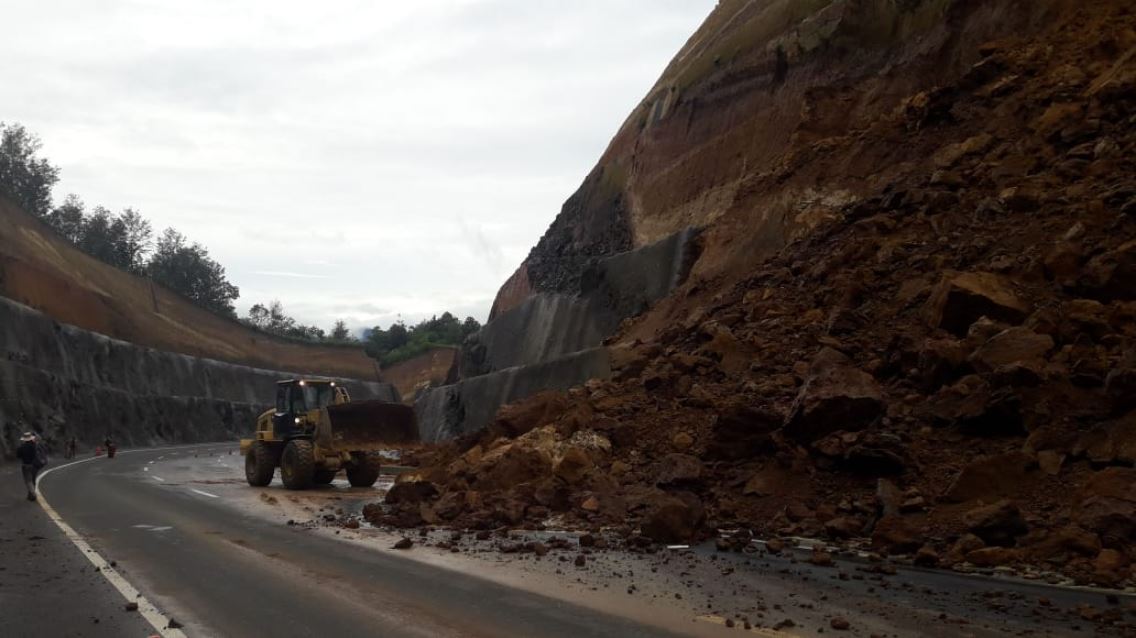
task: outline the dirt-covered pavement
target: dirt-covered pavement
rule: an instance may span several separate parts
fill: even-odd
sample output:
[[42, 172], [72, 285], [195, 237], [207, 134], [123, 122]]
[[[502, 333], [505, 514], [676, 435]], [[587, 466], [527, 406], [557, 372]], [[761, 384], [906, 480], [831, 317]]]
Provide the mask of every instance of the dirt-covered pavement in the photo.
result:
[[[475, 572], [414, 560], [382, 543], [370, 547], [340, 541], [335, 534], [293, 524], [273, 513], [272, 499], [304, 512], [304, 505], [289, 500], [282, 489], [255, 490], [241, 484], [243, 475], [234, 444], [170, 450], [140, 451], [61, 469], [43, 479], [43, 494], [65, 520], [166, 615], [177, 620], [188, 636], [628, 636], [709, 635], [725, 630], [666, 611], [637, 615], [635, 608], [601, 609], [483, 578], [485, 569]], [[372, 499], [381, 496], [381, 490], [367, 490], [362, 494]]]
[[[672, 633], [708, 635], [748, 629], [768, 635], [816, 635], [820, 630], [847, 635], [1043, 635], [1097, 635], [1103, 628], [1093, 620], [1103, 614], [1133, 617], [1136, 600], [1102, 591], [1059, 588], [1024, 581], [909, 568], [858, 556], [811, 551], [804, 540], [775, 554], [756, 541], [739, 551], [720, 551], [713, 543], [691, 548], [659, 546], [612, 550], [604, 533], [582, 535], [551, 530], [474, 532], [429, 528], [409, 532], [371, 527], [363, 509], [373, 512], [393, 476], [370, 490], [351, 489], [340, 479], [328, 488], [299, 493], [286, 491], [276, 482], [264, 489], [250, 488], [243, 482], [241, 458], [230, 445], [175, 455], [154, 454], [98, 474], [88, 483], [147, 494], [140, 504], [167, 503], [120, 533], [193, 546], [210, 538], [213, 555], [198, 555], [190, 572], [172, 579], [165, 572], [181, 569], [177, 556], [161, 551], [129, 550], [105, 530], [95, 535], [111, 551], [130, 551], [118, 559], [140, 577], [143, 591], [195, 628], [250, 627], [254, 625], [227, 625], [231, 611], [213, 605], [243, 607], [267, 600], [287, 606], [289, 596], [314, 595], [284, 588], [279, 580], [253, 576], [258, 571], [298, 570], [347, 596], [364, 617], [388, 607], [394, 586], [407, 620], [430, 633], [465, 632], [466, 603], [485, 610], [497, 625], [483, 627], [484, 635], [508, 635], [516, 596], [526, 601], [524, 619], [538, 635], [555, 635], [564, 629], [563, 608], [598, 635], [625, 635], [630, 626], [644, 635]], [[228, 583], [223, 604], [204, 588], [218, 577], [193, 574], [197, 569], [214, 570]], [[369, 579], [393, 579], [388, 586], [359, 583], [355, 567], [378, 560], [384, 569], [367, 571]], [[268, 590], [240, 592], [237, 588], [259, 582], [272, 585]], [[76, 525], [98, 527], [99, 520], [81, 516]], [[201, 535], [201, 540], [174, 539], [187, 534]]]

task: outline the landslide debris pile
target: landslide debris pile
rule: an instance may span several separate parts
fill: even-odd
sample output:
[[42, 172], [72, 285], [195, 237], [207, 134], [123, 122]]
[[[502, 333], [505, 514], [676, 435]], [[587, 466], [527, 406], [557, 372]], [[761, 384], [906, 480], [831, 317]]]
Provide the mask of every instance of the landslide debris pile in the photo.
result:
[[563, 393], [546, 393], [502, 409], [489, 431], [421, 454], [421, 471], [389, 492], [386, 508], [370, 508], [372, 522], [402, 526], [612, 528], [632, 545], [705, 539], [720, 529], [742, 530], [734, 538], [816, 537], [955, 569], [1009, 567], [1030, 573], [1061, 572], [1079, 582], [1130, 587], [1136, 553], [1136, 148], [1136, 23], [1131, 6], [1089, 2], [1067, 20], [1036, 36], [986, 43], [979, 62], [956, 82], [910, 96], [867, 128], [793, 154], [769, 180], [787, 179], [801, 166], [835, 157], [885, 156], [880, 148], [914, 145], [926, 160], [902, 169], [876, 192], [860, 198], [753, 270], [689, 282], [668, 301], [673, 320], [649, 339], [633, 338], [634, 321], [611, 341], [614, 377]]

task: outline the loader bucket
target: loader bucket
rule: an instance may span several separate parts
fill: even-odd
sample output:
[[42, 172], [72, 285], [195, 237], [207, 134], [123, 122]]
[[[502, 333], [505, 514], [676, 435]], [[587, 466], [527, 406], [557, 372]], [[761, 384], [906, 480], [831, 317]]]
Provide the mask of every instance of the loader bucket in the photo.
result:
[[374, 451], [388, 448], [392, 446], [418, 442], [419, 438], [414, 409], [410, 406], [380, 401], [359, 401], [331, 406], [326, 407], [330, 429], [331, 446], [340, 451]]

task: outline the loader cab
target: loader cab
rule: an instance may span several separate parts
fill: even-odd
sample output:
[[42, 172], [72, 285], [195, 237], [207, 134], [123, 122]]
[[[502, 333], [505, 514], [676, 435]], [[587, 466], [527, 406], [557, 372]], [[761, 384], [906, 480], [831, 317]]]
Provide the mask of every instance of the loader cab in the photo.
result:
[[304, 418], [310, 411], [325, 408], [334, 403], [337, 391], [335, 382], [322, 380], [295, 379], [278, 382], [277, 386], [275, 412], [273, 418], [273, 425], [278, 437], [284, 440], [309, 433], [311, 426]]

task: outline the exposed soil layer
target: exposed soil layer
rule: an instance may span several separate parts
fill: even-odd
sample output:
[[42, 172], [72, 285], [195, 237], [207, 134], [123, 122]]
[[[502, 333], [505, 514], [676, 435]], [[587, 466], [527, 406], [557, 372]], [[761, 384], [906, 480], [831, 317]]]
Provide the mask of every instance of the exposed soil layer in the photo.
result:
[[412, 404], [420, 393], [427, 389], [455, 382], [457, 378], [457, 366], [460, 349], [455, 347], [437, 347], [416, 357], [382, 369], [383, 380], [394, 385], [403, 401]]
[[[396, 484], [375, 522], [405, 526], [614, 528], [632, 545], [704, 539], [723, 527], [743, 530], [737, 538], [819, 537], [930, 566], [1062, 574], [1078, 583], [1130, 588], [1136, 552], [1136, 122], [1136, 16], [1130, 2], [1096, 2], [1039, 4], [1044, 21], [992, 41], [981, 40], [981, 11], [990, 11], [1002, 26], [1029, 12], [1019, 3], [941, 3], [961, 72], [942, 76], [939, 86], [912, 91], [852, 127], [833, 120], [823, 140], [799, 144], [771, 169], [747, 182], [747, 212], [712, 223], [692, 280], [610, 340], [613, 378], [564, 393], [545, 393], [502, 409], [489, 431], [422, 454], [419, 481]], [[862, 176], [856, 193], [841, 204], [831, 198], [784, 247], [740, 260], [738, 247], [754, 238], [735, 223], [756, 213], [763, 193], [787, 183], [838, 179], [852, 171]]]
[[376, 362], [365, 355], [360, 347], [303, 344], [255, 331], [235, 321], [211, 313], [141, 277], [117, 269], [91, 257], [55, 234], [52, 230], [0, 196], [0, 294], [49, 315], [57, 321], [150, 348], [256, 367], [378, 381]]

